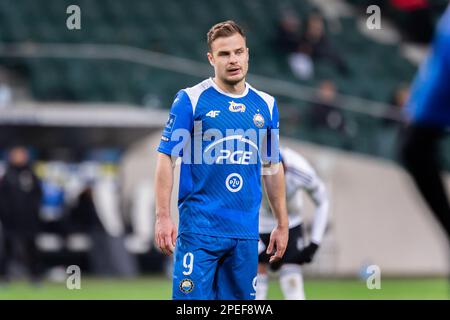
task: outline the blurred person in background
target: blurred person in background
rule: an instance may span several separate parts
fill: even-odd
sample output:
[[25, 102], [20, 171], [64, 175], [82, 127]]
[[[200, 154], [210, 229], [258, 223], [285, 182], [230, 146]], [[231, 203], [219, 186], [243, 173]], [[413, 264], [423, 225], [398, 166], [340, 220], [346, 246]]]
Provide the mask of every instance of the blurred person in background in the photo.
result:
[[88, 237], [90, 243], [88, 251], [88, 255], [89, 270], [96, 275], [113, 275], [114, 266], [111, 265], [111, 260], [108, 254], [108, 249], [104, 244], [107, 233], [101, 221], [100, 221], [93, 197], [93, 182], [89, 182], [83, 189], [78, 196], [75, 204], [70, 210], [68, 227], [71, 234], [81, 234]]
[[410, 92], [409, 86], [406, 84], [402, 83], [397, 86], [397, 87], [394, 92], [391, 101], [391, 105], [395, 108], [392, 110], [397, 110], [393, 112], [397, 113], [402, 112], [401, 110], [403, 109], [407, 102], [409, 98]]
[[5, 174], [0, 181], [0, 219], [2, 227], [3, 243], [2, 253], [0, 259], [0, 279], [4, 281], [8, 281], [8, 268], [11, 262], [19, 262], [28, 269], [32, 282], [39, 282], [42, 275], [41, 265], [38, 250], [36, 246], [35, 239], [40, 228], [39, 213], [42, 195], [41, 184], [39, 180], [33, 171], [31, 165], [29, 152], [25, 147], [17, 146], [11, 149], [9, 153], [8, 164]]
[[325, 127], [330, 129], [339, 131], [343, 131], [345, 127], [344, 118], [340, 110], [336, 107], [337, 103], [337, 94], [336, 87], [333, 81], [329, 80], [323, 80], [319, 85], [317, 92], [317, 97], [316, 102], [313, 103], [311, 109], [311, 123], [313, 127]]
[[439, 22], [429, 55], [421, 66], [413, 84], [410, 97], [406, 105], [409, 121], [403, 133], [400, 149], [401, 153], [401, 158], [407, 170], [411, 175], [418, 189], [445, 232], [450, 243], [450, 207], [441, 173], [442, 167], [439, 157], [439, 142], [448, 134], [450, 127], [450, 5]]
[[294, 75], [303, 81], [314, 77], [314, 62], [321, 60], [329, 60], [337, 67], [339, 72], [343, 74], [348, 74], [348, 67], [342, 58], [337, 52], [328, 39], [325, 28], [325, 22], [323, 16], [318, 13], [314, 13], [309, 16], [304, 27], [302, 27], [300, 18], [295, 14], [289, 11], [287, 11], [282, 14], [277, 27], [277, 37], [276, 41], [277, 45], [287, 56], [289, 65]]
[[311, 104], [309, 114], [309, 123], [312, 130], [317, 130], [326, 129], [331, 130], [335, 138], [339, 139], [339, 143], [342, 148], [351, 150], [353, 148], [354, 140], [358, 133], [359, 128], [357, 122], [351, 119], [345, 118], [340, 103], [335, 83], [330, 80], [322, 80], [317, 89], [317, 95], [315, 101]]
[[326, 33], [324, 17], [318, 13], [313, 13], [308, 18], [299, 43], [298, 51], [308, 54], [313, 60], [315, 62], [319, 60], [327, 60], [335, 65], [340, 73], [345, 75], [348, 74], [348, 67], [337, 50], [330, 42]]
[[287, 60], [293, 74], [300, 79], [305, 80], [314, 76], [314, 67], [312, 59], [308, 52], [304, 52], [300, 47], [300, 40], [302, 35], [301, 30], [301, 21], [297, 15], [290, 11], [285, 11], [281, 16], [277, 29], [276, 45], [283, 53], [287, 55]]
[[347, 138], [355, 135], [354, 129], [346, 120], [341, 110], [335, 83], [330, 80], [324, 80], [319, 85], [317, 89], [317, 94], [316, 101], [311, 105], [310, 118], [311, 126], [314, 128], [327, 128], [336, 132]]
[[[329, 204], [328, 198], [324, 184], [307, 160], [294, 150], [287, 148], [281, 148], [282, 164], [285, 171], [286, 194], [289, 219], [289, 239], [285, 255], [281, 260], [269, 265], [269, 256], [264, 252], [268, 245], [270, 233], [276, 223], [266, 197], [263, 198], [260, 210], [259, 231], [260, 235], [259, 246], [259, 258], [256, 300], [267, 300], [269, 268], [273, 271], [279, 271], [279, 280], [281, 289], [286, 300], [304, 300], [305, 298], [301, 265], [312, 261], [321, 243], [327, 225]], [[306, 245], [304, 234], [304, 223], [302, 215], [303, 209], [303, 191], [305, 191], [316, 206], [312, 229], [311, 240]]]
[[297, 14], [290, 11], [286, 11], [282, 13], [282, 14], [277, 27], [277, 37], [276, 42], [278, 46], [282, 50], [287, 53], [291, 53], [296, 52], [300, 43], [301, 33], [301, 23], [300, 19]]
[[410, 89], [407, 84], [401, 83], [395, 89], [392, 95], [390, 102], [390, 108], [385, 111], [384, 115], [383, 126], [387, 128], [388, 127], [398, 127], [401, 122], [404, 118], [404, 108], [409, 98], [410, 93]]
[[380, 125], [380, 130], [378, 130], [376, 138], [376, 149], [379, 155], [393, 159], [395, 159], [397, 154], [396, 149], [398, 132], [401, 128], [404, 120], [404, 107], [409, 97], [409, 86], [402, 83], [395, 88], [390, 101], [390, 105], [384, 112]]

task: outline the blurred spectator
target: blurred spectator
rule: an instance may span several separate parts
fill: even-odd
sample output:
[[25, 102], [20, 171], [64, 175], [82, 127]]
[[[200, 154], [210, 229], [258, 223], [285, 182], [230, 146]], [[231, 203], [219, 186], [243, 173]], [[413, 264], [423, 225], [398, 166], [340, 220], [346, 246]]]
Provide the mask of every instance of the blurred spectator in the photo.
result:
[[347, 74], [348, 70], [347, 66], [335, 48], [331, 44], [328, 39], [325, 28], [324, 18], [319, 13], [313, 13], [308, 18], [306, 26], [300, 40], [298, 51], [308, 55], [312, 58], [314, 62], [323, 59], [331, 61], [338, 69], [343, 74]]
[[70, 231], [76, 233], [82, 233], [99, 232], [104, 233], [106, 232], [101, 222], [98, 217], [97, 211], [94, 203], [92, 193], [92, 189], [90, 186], [86, 186], [78, 196], [78, 200], [74, 207], [72, 208], [70, 216]]
[[313, 130], [318, 129], [327, 129], [333, 131], [333, 136], [338, 140], [341, 147], [347, 149], [351, 149], [353, 144], [352, 139], [356, 136], [357, 130], [357, 124], [354, 122], [349, 122], [345, 119], [337, 98], [337, 93], [335, 84], [329, 80], [323, 80], [319, 86], [316, 101], [311, 105], [310, 118], [310, 124]]
[[336, 106], [337, 103], [336, 98], [337, 93], [335, 85], [331, 80], [326, 80], [321, 82], [318, 88], [317, 101], [312, 105], [311, 118], [311, 123], [313, 127], [325, 127], [329, 128], [333, 130], [343, 130], [344, 126], [344, 119], [340, 111]]
[[104, 274], [111, 275], [111, 268], [112, 268], [108, 254], [107, 246], [104, 245], [104, 238], [107, 237], [106, 231], [103, 226], [98, 216], [98, 213], [94, 202], [92, 186], [95, 183], [90, 181], [80, 193], [76, 202], [70, 211], [68, 223], [69, 229], [69, 234], [76, 235], [81, 235], [88, 239], [87, 256], [89, 270], [94, 274], [99, 275]]
[[400, 129], [404, 119], [404, 108], [409, 96], [409, 86], [405, 84], [399, 84], [395, 90], [390, 101], [391, 107], [384, 112], [384, 116], [380, 122], [381, 126], [377, 133], [376, 142], [377, 147], [376, 148], [378, 155], [386, 158], [395, 159], [396, 155], [397, 131]]
[[40, 227], [39, 212], [42, 194], [40, 182], [31, 167], [29, 152], [23, 147], [18, 146], [11, 149], [9, 154], [8, 165], [5, 174], [0, 182], [0, 219], [3, 232], [3, 247], [2, 254], [0, 258], [0, 279], [8, 280], [8, 268], [11, 262], [19, 262], [28, 269], [32, 281], [36, 282], [40, 280], [42, 271], [39, 254], [35, 243], [35, 239]]
[[90, 271], [94, 274], [100, 276], [110, 276], [131, 277], [137, 275], [137, 265], [131, 254], [127, 252], [123, 244], [123, 240], [121, 236], [110, 236], [99, 217], [99, 210], [102, 207], [98, 200], [99, 184], [93, 181], [83, 189], [78, 198], [77, 202], [71, 211], [69, 219], [70, 231], [73, 234], [85, 235], [89, 240], [90, 245], [87, 254]]
[[301, 34], [300, 29], [301, 25], [300, 20], [297, 15], [291, 12], [284, 12], [281, 17], [278, 27], [277, 34], [277, 44], [279, 48], [286, 52], [291, 53], [296, 52], [300, 43]]
[[396, 89], [393, 96], [391, 101], [392, 105], [398, 108], [398, 109], [402, 109], [405, 105], [409, 97], [409, 86], [405, 84], [400, 84]]
[[383, 122], [386, 125], [398, 125], [398, 121], [402, 119], [403, 111], [405, 105], [409, 97], [409, 86], [405, 84], [400, 84], [395, 90], [391, 99], [392, 108], [387, 110], [385, 114], [385, 118]]
[[288, 62], [292, 71], [297, 78], [304, 80], [314, 77], [314, 62], [323, 59], [331, 61], [338, 69], [343, 74], [348, 74], [348, 69], [345, 63], [334, 47], [330, 43], [326, 35], [324, 18], [319, 13], [314, 13], [310, 15], [303, 30], [301, 27], [301, 22], [297, 15], [291, 12], [286, 12], [282, 14], [277, 30], [277, 46], [288, 55]]
[[301, 32], [301, 25], [299, 17], [291, 12], [286, 11], [282, 15], [277, 30], [277, 40], [276, 38], [277, 45], [282, 51], [288, 55], [288, 63], [294, 75], [300, 79], [304, 80], [312, 77], [314, 73], [314, 68], [311, 56], [306, 52], [299, 50], [300, 46]]

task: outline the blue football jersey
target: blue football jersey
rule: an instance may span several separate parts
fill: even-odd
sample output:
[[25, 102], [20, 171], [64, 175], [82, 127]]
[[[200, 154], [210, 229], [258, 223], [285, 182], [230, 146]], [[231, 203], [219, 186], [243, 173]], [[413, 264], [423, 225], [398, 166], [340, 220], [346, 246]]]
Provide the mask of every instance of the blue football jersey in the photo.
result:
[[412, 122], [420, 124], [442, 127], [446, 127], [450, 126], [450, 6], [437, 25], [436, 34], [429, 54], [420, 68], [412, 87], [410, 99], [407, 104], [407, 110]]
[[261, 165], [267, 162], [278, 163], [280, 159], [278, 147], [279, 118], [275, 100], [272, 96], [257, 90], [247, 84], [243, 95], [235, 95], [223, 92], [210, 77], [193, 87], [179, 91], [172, 105], [168, 120], [163, 130], [158, 152], [182, 158], [181, 167], [178, 205], [179, 209], [179, 234], [186, 232], [222, 237], [248, 239], [258, 239], [258, 213], [262, 196], [261, 183]]

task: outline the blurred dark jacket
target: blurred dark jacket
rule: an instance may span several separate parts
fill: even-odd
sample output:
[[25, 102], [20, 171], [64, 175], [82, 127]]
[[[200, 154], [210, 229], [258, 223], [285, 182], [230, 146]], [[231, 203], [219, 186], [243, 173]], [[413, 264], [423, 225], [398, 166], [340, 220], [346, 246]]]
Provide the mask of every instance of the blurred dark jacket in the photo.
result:
[[3, 178], [0, 178], [0, 219], [3, 229], [6, 234], [34, 236], [39, 231], [40, 226], [39, 213], [41, 204], [42, 192], [40, 181], [34, 173], [30, 166], [24, 166], [20, 167], [14, 166], [9, 166]]
[[300, 42], [301, 34], [298, 32], [296, 32], [288, 30], [281, 25], [279, 25], [277, 31], [276, 43], [279, 49], [286, 53], [290, 53], [297, 52]]
[[87, 187], [79, 194], [78, 201], [72, 209], [69, 219], [70, 231], [73, 232], [88, 232], [97, 231], [106, 232], [98, 216], [93, 197], [91, 188]]
[[342, 57], [339, 52], [331, 43], [326, 35], [318, 38], [309, 37], [305, 32], [302, 36], [299, 42], [299, 50], [311, 56], [312, 59], [316, 61], [321, 59], [328, 60], [334, 64], [338, 69], [341, 72], [345, 74], [349, 71], [346, 63]]

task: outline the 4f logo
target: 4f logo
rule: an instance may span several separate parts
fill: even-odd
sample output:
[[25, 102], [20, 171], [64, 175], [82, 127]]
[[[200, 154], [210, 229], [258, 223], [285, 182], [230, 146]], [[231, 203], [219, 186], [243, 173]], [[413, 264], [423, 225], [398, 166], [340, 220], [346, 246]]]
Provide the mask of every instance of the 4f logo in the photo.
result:
[[213, 110], [209, 111], [206, 115], [208, 117], [214, 118], [220, 114], [220, 111], [218, 110]]

